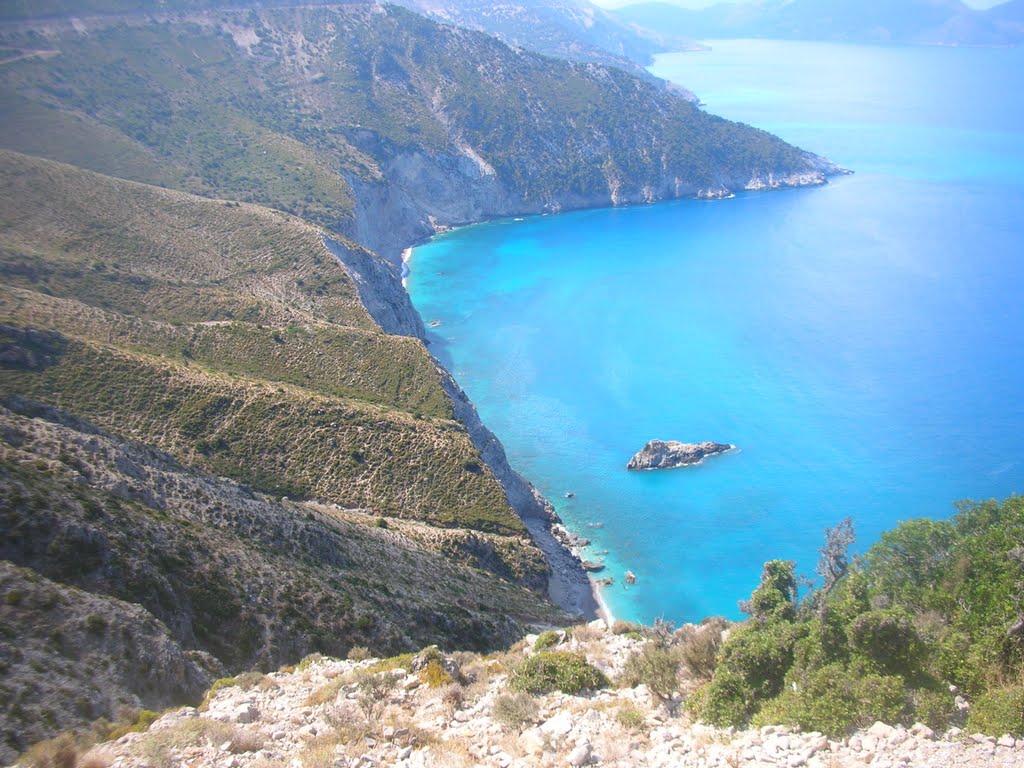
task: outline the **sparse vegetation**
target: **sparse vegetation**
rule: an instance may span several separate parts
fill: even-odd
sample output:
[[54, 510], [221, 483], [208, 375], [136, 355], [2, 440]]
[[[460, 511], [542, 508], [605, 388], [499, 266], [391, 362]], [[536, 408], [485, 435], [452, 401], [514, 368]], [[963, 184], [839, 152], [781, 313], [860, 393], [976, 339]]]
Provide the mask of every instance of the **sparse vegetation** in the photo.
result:
[[194, 718], [182, 722], [172, 727], [148, 734], [134, 746], [133, 751], [154, 768], [172, 768], [175, 764], [174, 752], [183, 748], [200, 744], [206, 741], [217, 744], [226, 744], [233, 745], [237, 739], [239, 746], [236, 750], [229, 746], [229, 751], [248, 751], [241, 748], [250, 745], [249, 737], [241, 735], [236, 727], [219, 721], [202, 718]]
[[618, 635], [623, 634], [638, 638], [643, 637], [643, 626], [638, 624], [621, 620], [616, 620], [612, 627], [612, 633]]
[[534, 722], [538, 714], [538, 705], [532, 696], [525, 692], [502, 693], [496, 697], [492, 706], [491, 715], [494, 720], [509, 730], [517, 731]]
[[446, 671], [439, 660], [434, 659], [429, 661], [419, 674], [419, 679], [430, 688], [439, 688], [447, 686], [451, 684], [455, 681], [450, 672]]
[[119, 726], [114, 726], [105, 736], [105, 740], [115, 740], [129, 733], [146, 731], [153, 722], [159, 717], [159, 713], [150, 710], [142, 709], [135, 716], [131, 721]]
[[552, 630], [547, 630], [538, 635], [534, 643], [534, 649], [538, 651], [553, 647], [561, 642], [562, 636], [560, 632]]
[[77, 768], [79, 757], [91, 744], [88, 740], [70, 733], [65, 733], [53, 739], [42, 741], [34, 745], [19, 757], [18, 765], [28, 768]]
[[640, 730], [646, 726], [646, 718], [644, 714], [636, 704], [632, 702], [628, 702], [621, 705], [616, 712], [616, 719], [618, 723], [628, 730], [635, 731]]
[[[102, 716], [115, 720], [123, 703], [154, 709], [200, 699], [210, 685], [209, 670], [183, 651], [166, 627], [182, 627], [185, 616], [205, 649], [235, 669], [277, 665], [311, 652], [344, 656], [354, 642], [386, 652], [439, 641], [487, 651], [514, 638], [514, 621], [556, 623], [560, 613], [539, 603], [535, 594], [477, 570], [464, 568], [430, 549], [437, 531], [403, 521], [403, 533], [416, 536], [416, 545], [366, 524], [366, 517], [317, 505], [273, 502], [233, 483], [195, 473], [161, 454], [90, 430], [34, 406], [23, 415], [0, 408], [0, 424], [7, 438], [19, 444], [15, 458], [0, 460], [0, 526], [6, 546], [33, 541], [35, 571], [0, 566], [0, 595], [18, 594], [3, 610], [15, 619], [0, 624], [4, 639], [28, 652], [0, 675], [0, 698], [17, 696], [21, 681], [31, 679], [38, 696], [23, 700], [17, 731], [29, 742]], [[162, 509], [113, 495], [81, 478], [118, 477], [125, 460], [145, 470], [132, 486], [146, 499], [159, 499]], [[156, 658], [183, 687], [162, 698], [151, 698], [147, 673]], [[89, 710], [62, 690], [86, 690], [97, 681], [106, 688], [90, 696]], [[103, 588], [107, 596], [80, 593], [47, 577]], [[102, 635], [89, 630], [88, 615], [103, 617], [108, 628]], [[64, 654], [95, 647], [72, 665]], [[474, 597], [471, 604], [449, 587], [459, 584]], [[386, 585], [377, 571], [381, 562], [389, 563]], [[47, 471], [37, 467], [36, 457], [46, 459]], [[50, 640], [57, 632], [63, 639], [59, 646]], [[175, 579], [153, 578], [172, 571]]]
[[381, 673], [362, 672], [356, 677], [357, 695], [357, 703], [367, 722], [372, 725], [377, 722], [382, 711], [386, 705], [388, 698], [396, 683], [396, 677], [385, 672]]
[[521, 663], [512, 673], [509, 680], [509, 687], [516, 691], [536, 694], [547, 693], [553, 690], [574, 694], [589, 690], [594, 690], [608, 686], [609, 682], [604, 674], [588, 663], [583, 654], [565, 651], [542, 651]]
[[658, 642], [648, 641], [637, 651], [630, 655], [618, 680], [619, 685], [627, 687], [635, 687], [641, 684], [646, 685], [651, 692], [664, 699], [671, 697], [678, 687], [681, 658], [678, 649]]
[[248, 690], [258, 685], [266, 677], [261, 673], [253, 671], [243, 673], [237, 676], [221, 678], [214, 681], [199, 706], [199, 710], [206, 710], [209, 705], [221, 690], [232, 687], [238, 687], [244, 690]]
[[353, 661], [363, 661], [371, 658], [371, 653], [367, 647], [363, 646], [353, 646], [346, 655], [346, 659]]
[[696, 680], [709, 679], [713, 674], [722, 642], [722, 634], [727, 625], [726, 620], [719, 618], [711, 618], [698, 625], [686, 625], [678, 630], [675, 642], [682, 663]]

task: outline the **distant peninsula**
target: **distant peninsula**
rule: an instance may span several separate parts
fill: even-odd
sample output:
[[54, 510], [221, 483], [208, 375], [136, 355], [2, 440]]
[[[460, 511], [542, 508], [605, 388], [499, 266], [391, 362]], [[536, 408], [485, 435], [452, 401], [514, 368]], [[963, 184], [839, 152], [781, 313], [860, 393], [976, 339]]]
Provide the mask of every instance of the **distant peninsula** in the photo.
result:
[[651, 440], [631, 458], [626, 469], [637, 470], [670, 469], [698, 464], [706, 458], [724, 453], [735, 449], [735, 445], [711, 442], [693, 443], [685, 443], [674, 441]]

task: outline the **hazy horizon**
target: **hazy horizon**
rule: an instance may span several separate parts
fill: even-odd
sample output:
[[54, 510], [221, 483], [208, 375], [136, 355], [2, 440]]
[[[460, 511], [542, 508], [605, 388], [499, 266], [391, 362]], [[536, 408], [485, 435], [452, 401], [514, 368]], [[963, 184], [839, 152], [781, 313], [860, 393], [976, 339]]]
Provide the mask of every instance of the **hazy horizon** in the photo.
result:
[[[591, 0], [594, 4], [604, 8], [618, 8], [641, 3], [660, 2], [691, 9], [700, 9], [727, 2], [740, 2], [744, 0]], [[1010, 0], [962, 0], [966, 6], [976, 9], [985, 9], [1006, 3]]]

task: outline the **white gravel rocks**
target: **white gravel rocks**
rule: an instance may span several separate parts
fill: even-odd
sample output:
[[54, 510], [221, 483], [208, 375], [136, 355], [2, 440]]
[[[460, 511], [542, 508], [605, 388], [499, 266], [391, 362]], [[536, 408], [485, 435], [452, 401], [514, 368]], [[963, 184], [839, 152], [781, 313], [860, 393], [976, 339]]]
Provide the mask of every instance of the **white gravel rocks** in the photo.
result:
[[[188, 707], [163, 714], [146, 734], [131, 734], [115, 743], [99, 746], [93, 755], [113, 768], [348, 768], [376, 766], [407, 768], [576, 768], [583, 766], [635, 768], [1024, 768], [1024, 741], [1006, 735], [996, 738], [951, 729], [941, 737], [922, 723], [908, 728], [879, 722], [838, 742], [822, 734], [775, 726], [754, 730], [719, 729], [688, 721], [676, 705], [665, 706], [645, 688], [603, 690], [588, 696], [549, 695], [536, 697], [538, 716], [519, 730], [495, 721], [490, 714], [496, 697], [506, 692], [507, 668], [529, 652], [525, 649], [503, 659], [462, 659], [464, 672], [475, 679], [459, 689], [430, 688], [404, 668], [392, 672], [396, 684], [386, 693], [387, 703], [371, 725], [367, 723], [352, 674], [374, 662], [318, 660], [297, 671], [272, 673], [247, 690], [234, 686], [220, 689], [204, 713]], [[567, 638], [559, 647], [581, 651], [613, 677], [640, 641], [591, 626], [581, 639]], [[206, 737], [175, 739], [178, 734], [210, 734]]]

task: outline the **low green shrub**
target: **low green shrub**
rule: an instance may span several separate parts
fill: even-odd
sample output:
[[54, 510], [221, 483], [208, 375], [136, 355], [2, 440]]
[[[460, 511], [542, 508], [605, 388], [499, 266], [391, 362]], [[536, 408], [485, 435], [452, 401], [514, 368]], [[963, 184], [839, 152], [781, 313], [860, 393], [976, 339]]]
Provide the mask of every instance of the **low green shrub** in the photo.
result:
[[112, 728], [105, 740], [114, 741], [129, 733], [145, 732], [153, 722], [160, 717], [160, 713], [149, 710], [143, 709], [137, 712], [130, 722], [125, 722]]
[[1016, 685], [991, 690], [979, 697], [972, 705], [967, 725], [968, 731], [994, 736], [1000, 736], [1008, 733], [1016, 738], [1024, 738], [1024, 685]]
[[262, 673], [257, 671], [248, 671], [233, 677], [220, 678], [214, 681], [204, 698], [199, 707], [200, 711], [205, 711], [218, 692], [224, 688], [237, 686], [244, 690], [248, 690], [260, 684], [266, 676]]
[[314, 664], [324, 659], [323, 654], [317, 653], [312, 653], [303, 658], [297, 665], [297, 671], [304, 671]]
[[646, 724], [646, 718], [644, 714], [634, 702], [625, 702], [617, 711], [615, 716], [618, 723], [628, 730], [641, 730]]
[[556, 646], [561, 640], [561, 634], [553, 630], [548, 630], [540, 633], [534, 643], [533, 648], [539, 651]]
[[710, 681], [708, 681], [688, 693], [683, 703], [683, 708], [688, 715], [693, 719], [699, 719], [703, 716], [707, 701], [708, 693], [710, 686]]
[[629, 656], [617, 681], [619, 685], [632, 688], [642, 684], [646, 685], [651, 692], [663, 699], [671, 697], [678, 687], [678, 675], [681, 663], [678, 651], [672, 648], [668, 648], [654, 642], [649, 642]]
[[744, 725], [755, 709], [754, 693], [744, 677], [735, 671], [719, 668], [710, 682], [700, 695], [695, 703], [696, 714], [703, 720], [713, 725], [723, 727]]
[[950, 727], [953, 716], [956, 711], [953, 694], [947, 689], [917, 689], [912, 691], [910, 697], [913, 709], [913, 719], [926, 725], [936, 732], [943, 732]]
[[609, 681], [603, 673], [588, 663], [585, 656], [580, 653], [561, 651], [544, 651], [526, 660], [513, 671], [509, 680], [509, 686], [514, 690], [535, 694], [547, 693], [556, 690], [569, 694], [576, 694], [588, 690], [594, 690], [609, 686]]
[[818, 731], [834, 738], [842, 737], [858, 727], [865, 727], [877, 721], [893, 723], [902, 721], [906, 705], [905, 683], [901, 678], [867, 673], [860, 670], [852, 671], [839, 664], [830, 664], [810, 675], [805, 685], [787, 689], [775, 699], [767, 703], [752, 719], [751, 726], [777, 725], [796, 726], [808, 731]]
[[411, 666], [416, 654], [412, 653], [408, 653], [382, 659], [369, 667], [369, 671], [373, 673], [394, 670], [394, 669], [403, 668], [408, 670]]
[[455, 680], [449, 672], [445, 670], [441, 662], [437, 659], [431, 659], [419, 673], [419, 681], [431, 688], [438, 688], [452, 684]]
[[522, 730], [524, 726], [531, 723], [536, 719], [538, 712], [538, 706], [533, 697], [524, 692], [500, 694], [496, 697], [492, 706], [491, 715], [494, 720], [509, 730]]

